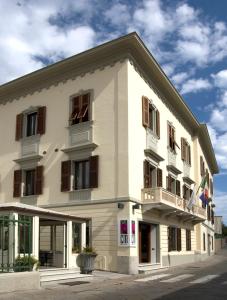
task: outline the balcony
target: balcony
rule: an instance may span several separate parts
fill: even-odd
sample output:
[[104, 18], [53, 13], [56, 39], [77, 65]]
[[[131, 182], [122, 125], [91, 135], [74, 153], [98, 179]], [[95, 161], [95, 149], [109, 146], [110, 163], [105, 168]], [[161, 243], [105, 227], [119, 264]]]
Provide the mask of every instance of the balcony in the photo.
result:
[[206, 210], [201, 207], [194, 205], [191, 211], [187, 207], [188, 200], [179, 197], [169, 192], [162, 188], [147, 188], [142, 190], [142, 196], [141, 194], [143, 212], [145, 212], [152, 209], [156, 209], [160, 211], [161, 215], [167, 217], [176, 216], [181, 218], [183, 222], [193, 222], [194, 224], [202, 222], [206, 219]]

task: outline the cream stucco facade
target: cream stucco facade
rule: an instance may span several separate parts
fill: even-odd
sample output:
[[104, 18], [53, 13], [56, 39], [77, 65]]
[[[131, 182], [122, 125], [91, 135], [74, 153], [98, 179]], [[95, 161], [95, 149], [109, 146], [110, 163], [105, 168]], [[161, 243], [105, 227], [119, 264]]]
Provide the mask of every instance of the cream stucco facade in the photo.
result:
[[[90, 218], [90, 243], [97, 253], [96, 268], [126, 273], [136, 273], [146, 267], [155, 268], [185, 263], [200, 260], [213, 253], [214, 226], [207, 219], [207, 213], [198, 197], [192, 210], [187, 209], [188, 200], [183, 198], [182, 187], [185, 183], [192, 190], [195, 182], [197, 188], [202, 180], [200, 172], [200, 159], [202, 155], [210, 180], [218, 169], [209, 136], [204, 125], [199, 124], [137, 35], [133, 34], [103, 45], [31, 74], [0, 87], [0, 135], [2, 142], [0, 148], [0, 203], [18, 202], [50, 209], [84, 218]], [[94, 188], [75, 189], [74, 184], [76, 173], [71, 173], [69, 190], [61, 192], [61, 163], [68, 160], [79, 161], [87, 159], [91, 156], [98, 156], [98, 186]], [[46, 116], [45, 133], [15, 140], [16, 115], [24, 113], [30, 112], [40, 107], [46, 107]], [[14, 177], [14, 170], [29, 170], [43, 165], [42, 193], [38, 195], [24, 195], [25, 178], [22, 176], [20, 196], [13, 197]], [[89, 120], [71, 126], [68, 121], [72, 112], [71, 103], [73, 96], [90, 93]], [[142, 113], [142, 99], [144, 95], [160, 113], [160, 138], [150, 130], [143, 126]], [[174, 154], [168, 147], [168, 123], [175, 127], [175, 141], [180, 146], [182, 137], [186, 139], [191, 148], [191, 167], [182, 160], [181, 149], [176, 148]], [[144, 160], [148, 161], [152, 168], [162, 170], [162, 187], [144, 187]], [[180, 248], [169, 250], [169, 228], [180, 228]], [[166, 190], [166, 178], [169, 174], [180, 183], [180, 196]], [[73, 253], [69, 250], [68, 267], [73, 266]], [[190, 247], [186, 245], [186, 229], [190, 234]], [[123, 224], [126, 224], [127, 230], [122, 234]], [[69, 229], [68, 235], [72, 234]]]

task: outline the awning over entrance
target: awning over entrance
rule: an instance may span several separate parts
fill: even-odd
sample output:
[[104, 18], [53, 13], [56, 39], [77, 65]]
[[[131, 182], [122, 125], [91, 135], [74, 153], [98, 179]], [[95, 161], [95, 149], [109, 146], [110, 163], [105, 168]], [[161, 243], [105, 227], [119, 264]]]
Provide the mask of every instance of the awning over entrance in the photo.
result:
[[39, 217], [51, 219], [65, 221], [70, 221], [68, 220], [80, 222], [82, 223], [87, 221], [90, 219], [86, 218], [76, 217], [77, 216], [66, 214], [64, 213], [46, 209], [35, 206], [25, 204], [17, 202], [8, 202], [10, 203], [6, 203], [0, 204], [0, 214], [8, 212], [21, 213], [21, 214], [25, 213], [30, 215], [33, 216], [39, 216]]

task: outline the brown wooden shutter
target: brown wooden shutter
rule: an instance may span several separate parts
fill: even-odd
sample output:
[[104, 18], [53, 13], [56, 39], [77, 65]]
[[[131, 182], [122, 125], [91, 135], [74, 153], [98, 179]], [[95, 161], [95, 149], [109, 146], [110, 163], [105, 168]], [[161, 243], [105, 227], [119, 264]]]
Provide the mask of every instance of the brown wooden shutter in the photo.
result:
[[178, 180], [176, 180], [176, 196], [177, 194], [180, 198], [180, 181]]
[[69, 191], [70, 189], [71, 173], [71, 161], [69, 160], [67, 161], [63, 161], [61, 165], [61, 190], [62, 192]]
[[45, 134], [46, 124], [46, 107], [44, 106], [39, 108], [38, 107], [38, 111], [37, 120], [38, 118], [37, 127], [37, 134]]
[[23, 121], [24, 115], [22, 114], [18, 114], [16, 117], [16, 130], [15, 137], [16, 141], [19, 141], [23, 136]]
[[148, 98], [143, 96], [142, 99], [142, 123], [144, 127], [149, 127], [149, 100]]
[[167, 181], [167, 190], [170, 191], [171, 191], [171, 176], [169, 175], [166, 177]]
[[98, 169], [99, 163], [99, 156], [91, 156], [90, 159], [90, 187], [93, 188], [97, 188], [98, 186], [98, 171], [99, 167]]
[[201, 155], [200, 157], [200, 173], [202, 177], [203, 175], [203, 159]]
[[146, 160], [145, 159], [143, 164], [144, 178], [144, 188], [149, 188], [150, 186], [150, 166], [148, 161]]
[[177, 228], [177, 251], [181, 251], [181, 229], [179, 228]]
[[162, 187], [162, 170], [158, 168], [157, 169], [157, 187]]
[[184, 162], [185, 160], [185, 139], [183, 138], [181, 138], [181, 158]]
[[43, 191], [43, 166], [37, 166], [36, 169], [35, 185], [35, 194], [37, 195], [41, 195]]
[[188, 147], [188, 152], [189, 160], [188, 162], [191, 166], [191, 148], [189, 144]]
[[208, 169], [206, 169], [207, 179], [207, 183], [209, 189], [210, 182]]
[[14, 173], [14, 184], [13, 197], [21, 197], [21, 192], [22, 176], [22, 170], [15, 170]]
[[210, 192], [212, 196], [213, 194], [213, 182], [211, 178], [210, 180]]
[[158, 137], [159, 139], [160, 137], [160, 114], [158, 110], [156, 110], [156, 133]]
[[172, 238], [171, 231], [171, 227], [168, 227], [168, 251], [169, 253], [172, 249]]

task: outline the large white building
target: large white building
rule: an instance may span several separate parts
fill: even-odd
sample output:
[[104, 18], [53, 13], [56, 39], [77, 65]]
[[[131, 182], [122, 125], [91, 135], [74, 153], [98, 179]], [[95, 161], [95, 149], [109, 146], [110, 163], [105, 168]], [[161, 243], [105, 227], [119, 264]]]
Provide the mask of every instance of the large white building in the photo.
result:
[[[132, 33], [119, 39], [112, 41], [0, 86], [0, 190], [1, 214], [11, 213], [16, 219], [32, 216], [32, 253], [41, 260], [49, 255], [48, 266], [69, 267], [75, 266], [77, 253], [85, 243], [92, 245], [97, 253], [96, 268], [126, 273], [137, 273], [140, 269], [174, 265], [201, 260], [214, 252], [214, 236], [212, 199], [213, 193], [213, 175], [219, 171], [206, 125], [200, 124], [136, 33]], [[198, 196], [195, 204], [190, 211], [187, 206], [194, 184], [198, 187], [206, 172], [209, 177], [209, 193], [210, 201], [207, 209], [203, 208]], [[14, 255], [18, 255], [26, 243], [26, 234], [23, 229], [24, 239], [20, 238], [14, 244]], [[45, 214], [43, 209], [47, 209], [50, 214]]]

